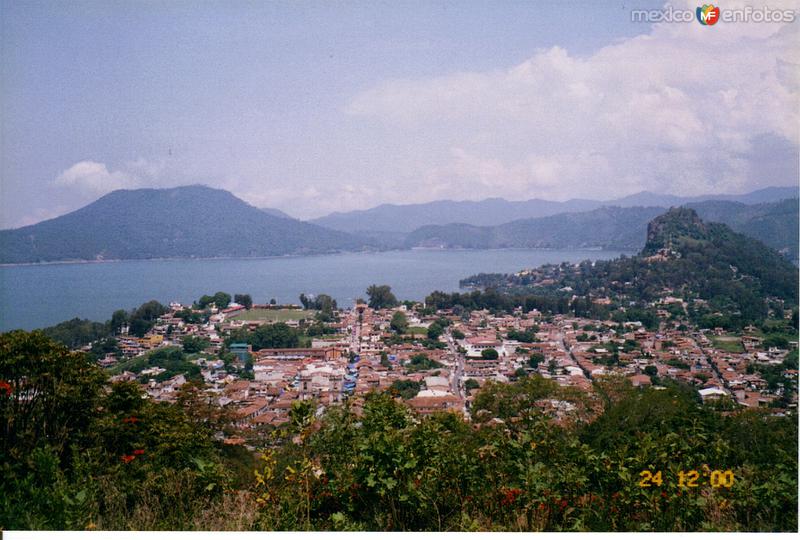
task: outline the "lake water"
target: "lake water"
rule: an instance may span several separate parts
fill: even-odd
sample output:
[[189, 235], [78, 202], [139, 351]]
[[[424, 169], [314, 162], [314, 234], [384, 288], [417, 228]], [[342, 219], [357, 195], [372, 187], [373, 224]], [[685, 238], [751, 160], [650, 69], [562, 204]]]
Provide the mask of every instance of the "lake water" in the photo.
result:
[[620, 251], [510, 249], [506, 250], [417, 250], [253, 259], [133, 261], [0, 267], [0, 332], [16, 328], [29, 329], [47, 326], [75, 317], [101, 321], [108, 320], [115, 309], [131, 309], [153, 298], [165, 304], [171, 301], [190, 303], [203, 295], [222, 290], [231, 293], [249, 293], [256, 303], [266, 303], [273, 297], [280, 303], [297, 303], [300, 292], [331, 294], [341, 306], [351, 306], [356, 298], [365, 297], [365, 290], [371, 284], [389, 284], [399, 299], [421, 300], [433, 290], [457, 291], [459, 279], [481, 272], [512, 272], [548, 263], [615, 258]]

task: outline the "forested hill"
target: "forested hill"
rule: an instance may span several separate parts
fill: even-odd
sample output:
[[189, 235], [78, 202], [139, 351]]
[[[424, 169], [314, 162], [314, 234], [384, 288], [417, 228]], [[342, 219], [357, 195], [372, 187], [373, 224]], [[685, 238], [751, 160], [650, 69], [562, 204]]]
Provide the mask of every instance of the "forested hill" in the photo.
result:
[[16, 229], [0, 231], [0, 263], [26, 263], [71, 260], [144, 259], [182, 257], [250, 257], [323, 252], [360, 249], [364, 242], [353, 235], [288, 218], [271, 215], [242, 201], [227, 191], [200, 186], [188, 186], [169, 189], [144, 189], [115, 191], [72, 213], [33, 225]]
[[798, 306], [798, 268], [775, 251], [758, 241], [735, 232], [723, 224], [702, 222], [695, 210], [688, 208], [673, 208], [649, 222], [645, 247], [638, 256], [574, 265], [568, 264], [546, 267], [514, 275], [478, 275], [462, 280], [461, 285], [505, 289], [531, 288], [542, 291], [570, 290], [570, 294], [625, 297], [631, 300], [652, 301], [669, 291], [674, 295], [705, 300], [708, 304], [707, 313], [724, 312], [733, 325], [762, 320], [767, 314], [769, 297], [779, 298], [787, 307]]
[[[649, 223], [646, 245], [641, 254], [647, 263], [654, 259], [666, 270], [661, 272], [667, 285], [707, 286], [709, 295], [718, 292], [715, 287], [722, 286], [727, 290], [738, 284], [764, 296], [774, 296], [797, 304], [798, 269], [774, 251], [760, 242], [734, 232], [727, 225], [715, 223], [703, 223], [693, 209], [683, 208], [674, 208]], [[669, 277], [671, 270], [675, 275]], [[724, 285], [727, 280], [731, 285]], [[659, 260], [663, 256], [666, 260]]]

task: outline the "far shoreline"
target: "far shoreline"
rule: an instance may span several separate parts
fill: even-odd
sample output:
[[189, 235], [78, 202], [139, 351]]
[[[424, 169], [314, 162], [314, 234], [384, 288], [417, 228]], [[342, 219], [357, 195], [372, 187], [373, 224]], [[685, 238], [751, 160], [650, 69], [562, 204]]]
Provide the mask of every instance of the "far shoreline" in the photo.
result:
[[0, 268], [52, 266], [57, 265], [101, 264], [127, 262], [160, 262], [183, 261], [216, 261], [237, 260], [250, 261], [343, 255], [413, 252], [490, 252], [513, 251], [565, 251], [576, 252], [580, 251], [593, 252], [607, 251], [619, 253], [617, 255], [637, 253], [642, 248], [633, 248], [594, 246], [581, 247], [570, 246], [566, 247], [511, 247], [491, 248], [429, 247], [416, 247], [397, 249], [350, 251], [337, 251], [313, 253], [297, 253], [278, 255], [254, 256], [182, 257], [138, 258], [116, 259], [76, 259], [36, 262], [0, 263]]

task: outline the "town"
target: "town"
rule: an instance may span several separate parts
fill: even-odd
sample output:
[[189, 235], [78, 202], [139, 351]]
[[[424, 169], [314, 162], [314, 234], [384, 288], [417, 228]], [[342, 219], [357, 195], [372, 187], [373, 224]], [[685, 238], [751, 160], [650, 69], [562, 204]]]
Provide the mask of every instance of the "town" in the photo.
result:
[[[289, 421], [294, 402], [311, 400], [320, 416], [327, 407], [345, 402], [357, 412], [369, 392], [389, 392], [421, 415], [450, 410], [475, 421], [480, 415], [473, 402], [480, 389], [491, 384], [503, 384], [538, 375], [597, 405], [594, 382], [610, 378], [627, 381], [634, 387], [660, 387], [666, 380], [693, 387], [702, 401], [732, 407], [771, 408], [777, 416], [797, 407], [797, 341], [765, 334], [761, 328], [747, 325], [739, 335], [726, 333], [722, 328], [695, 328], [683, 316], [687, 302], [667, 293], [651, 305], [659, 320], [615, 322], [517, 308], [511, 311], [435, 309], [423, 302], [397, 302], [388, 286], [371, 286], [368, 301], [360, 300], [351, 308], [340, 309], [329, 296], [301, 297], [303, 305], [253, 304], [248, 295], [215, 294], [188, 306], [175, 303], [162, 307], [139, 338], [132, 331], [133, 322], [120, 321], [117, 334], [105, 342], [96, 361], [113, 375], [111, 381], [137, 381], [151, 400], [173, 402], [188, 381], [198, 385], [210, 403], [231, 412], [232, 428], [224, 436], [226, 444], [262, 445], [271, 430]], [[555, 420], [588, 420], [599, 412], [595, 406], [577, 408], [574, 400], [549, 399], [536, 404]], [[610, 304], [610, 298], [594, 298], [595, 304]]]

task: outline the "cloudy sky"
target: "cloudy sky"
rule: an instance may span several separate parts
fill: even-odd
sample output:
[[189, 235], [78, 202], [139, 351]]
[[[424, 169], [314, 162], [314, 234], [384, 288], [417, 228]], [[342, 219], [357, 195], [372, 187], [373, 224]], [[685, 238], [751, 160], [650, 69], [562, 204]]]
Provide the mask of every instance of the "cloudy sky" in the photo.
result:
[[[439, 199], [617, 197], [643, 190], [684, 195], [745, 192], [771, 185], [798, 185], [800, 17], [793, 23], [632, 23], [631, 9], [660, 9], [664, 1], [571, 2], [226, 2], [141, 1], [41, 2], [0, 0], [1, 67], [0, 228], [15, 227], [63, 214], [116, 189], [200, 183], [229, 190], [254, 205], [275, 207], [302, 218], [390, 203], [422, 202]], [[768, 1], [769, 8], [796, 7], [796, 2]], [[694, 10], [698, 4], [677, 0], [673, 7]], [[722, 10], [764, 2], [730, 2]]]

